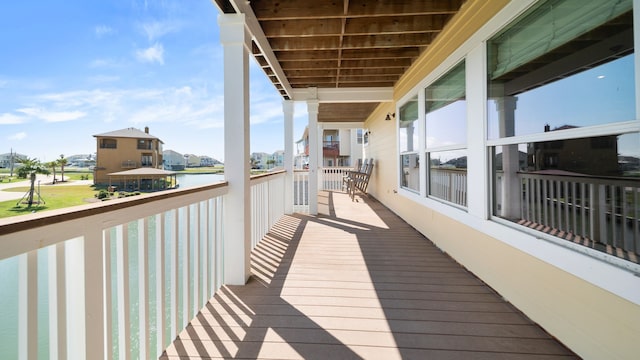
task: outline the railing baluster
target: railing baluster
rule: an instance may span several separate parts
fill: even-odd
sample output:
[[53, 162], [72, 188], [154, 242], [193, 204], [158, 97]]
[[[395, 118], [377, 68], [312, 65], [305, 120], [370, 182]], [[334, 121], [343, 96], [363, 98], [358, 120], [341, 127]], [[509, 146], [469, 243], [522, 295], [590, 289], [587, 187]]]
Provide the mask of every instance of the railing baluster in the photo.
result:
[[67, 314], [66, 310], [65, 251], [64, 243], [60, 243], [48, 247], [48, 286], [49, 308], [49, 359], [67, 359], [66, 344], [67, 339], [66, 332], [66, 318]]
[[190, 238], [190, 206], [188, 205], [183, 208], [184, 221], [181, 224], [180, 228], [182, 229], [180, 238], [178, 239], [183, 243], [182, 272], [182, 321], [179, 326], [184, 329], [190, 319], [189, 311], [190, 307], [190, 283], [189, 279], [190, 271], [190, 249], [191, 245]]
[[178, 242], [180, 238], [179, 217], [179, 209], [174, 209], [171, 213], [167, 215], [167, 219], [171, 225], [170, 241], [171, 247], [170, 287], [171, 311], [171, 331], [170, 339], [172, 340], [176, 338], [177, 332], [179, 309], [178, 272], [179, 274], [179, 246]]
[[167, 325], [165, 319], [165, 290], [165, 236], [165, 223], [163, 214], [157, 214], [155, 217], [155, 232], [156, 236], [155, 253], [156, 260], [155, 264], [156, 282], [155, 286], [156, 290], [156, 354], [155, 358], [159, 357], [165, 347], [165, 337], [166, 333], [165, 329]]
[[38, 298], [37, 293], [37, 250], [33, 250], [19, 256], [18, 281], [18, 306], [19, 310], [18, 319], [18, 353], [21, 360], [36, 360], [38, 356], [37, 331], [37, 312], [38, 306], [37, 302]]
[[128, 225], [124, 224], [116, 227], [116, 253], [117, 275], [116, 279], [117, 283], [118, 313], [118, 331], [119, 339], [118, 344], [119, 354], [118, 359], [131, 359], [130, 351], [131, 347], [130, 324], [130, 307], [129, 284], [129, 267], [128, 234]]
[[139, 331], [138, 335], [139, 347], [139, 353], [138, 358], [145, 359], [149, 357], [149, 303], [148, 298], [149, 290], [148, 271], [149, 267], [148, 256], [148, 218], [138, 219], [137, 229], [138, 245], [138, 309]]
[[[201, 278], [200, 273], [200, 233], [199, 229], [200, 209], [200, 203], [193, 204], [195, 214], [192, 214], [191, 218], [193, 222], [193, 266], [192, 264], [193, 272], [193, 277], [190, 282], [193, 284], [193, 302], [192, 315], [195, 316], [200, 309], [199, 305], [200, 295], [199, 296]], [[192, 317], [190, 316], [188, 320], [190, 321]]]
[[201, 274], [202, 278], [201, 303], [201, 309], [208, 300], [208, 295], [210, 291], [209, 284], [209, 273], [210, 269], [209, 254], [210, 232], [211, 222], [209, 218], [210, 208], [210, 201], [207, 200], [200, 203], [201, 209], [201, 217], [202, 221], [200, 222], [201, 230], [201, 264], [202, 272]]
[[634, 252], [635, 254], [640, 255], [640, 195], [640, 188], [632, 188], [633, 196], [633, 204], [635, 204], [635, 209], [633, 217], [632, 215], [633, 227], [633, 247], [629, 250]]
[[111, 263], [113, 256], [111, 249], [112, 244], [111, 233], [111, 229], [103, 230], [103, 242], [104, 262], [103, 266], [104, 272], [104, 311], [105, 333], [105, 354], [104, 358], [109, 360], [114, 358], [114, 354], [115, 346], [113, 336], [113, 321], [112, 319], [114, 306], [113, 301], [113, 269]]

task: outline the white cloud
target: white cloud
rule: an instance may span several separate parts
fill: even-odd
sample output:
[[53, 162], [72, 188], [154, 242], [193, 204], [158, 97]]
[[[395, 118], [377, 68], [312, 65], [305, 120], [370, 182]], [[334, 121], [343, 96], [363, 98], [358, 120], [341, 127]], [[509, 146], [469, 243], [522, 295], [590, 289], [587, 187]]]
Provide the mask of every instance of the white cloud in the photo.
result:
[[0, 114], [0, 125], [6, 125], [19, 124], [24, 123], [26, 119], [23, 117], [8, 113], [3, 113], [5, 114]]
[[18, 109], [17, 111], [25, 114], [31, 116], [41, 119], [47, 122], [62, 122], [76, 120], [83, 117], [87, 115], [85, 112], [79, 111], [49, 111], [38, 108], [32, 108], [26, 108]]
[[20, 132], [9, 136], [8, 139], [11, 140], [22, 140], [27, 137], [27, 133], [25, 132]]
[[114, 31], [111, 27], [104, 25], [99, 25], [95, 27], [95, 33], [98, 38], [108, 35], [114, 32]]
[[136, 59], [141, 62], [153, 63], [156, 62], [160, 64], [164, 64], [164, 49], [161, 43], [155, 43], [154, 45], [148, 48], [144, 49], [140, 49], [136, 51]]
[[142, 31], [147, 37], [150, 42], [158, 39], [167, 34], [179, 31], [181, 26], [175, 22], [168, 22], [155, 21], [151, 22], [140, 24]]

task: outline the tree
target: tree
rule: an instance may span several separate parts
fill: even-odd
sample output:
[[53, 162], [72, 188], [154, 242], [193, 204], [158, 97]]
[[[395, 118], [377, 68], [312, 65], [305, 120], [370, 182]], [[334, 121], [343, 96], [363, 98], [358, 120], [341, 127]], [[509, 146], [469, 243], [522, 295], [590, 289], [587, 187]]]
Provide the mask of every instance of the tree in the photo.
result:
[[18, 170], [18, 176], [21, 178], [25, 178], [30, 177], [30, 189], [28, 195], [28, 207], [31, 207], [33, 204], [33, 199], [35, 187], [36, 174], [48, 174], [49, 172], [45, 166], [37, 159], [28, 157], [20, 161], [22, 165]]
[[60, 157], [61, 158], [57, 160], [57, 162], [61, 169], [61, 181], [64, 182], [64, 167], [68, 164], [68, 160], [66, 158], [65, 159], [63, 154], [61, 154]]
[[51, 161], [44, 164], [44, 165], [48, 168], [52, 169], [53, 177], [53, 182], [55, 185], [56, 179], [56, 168], [58, 165], [58, 161]]

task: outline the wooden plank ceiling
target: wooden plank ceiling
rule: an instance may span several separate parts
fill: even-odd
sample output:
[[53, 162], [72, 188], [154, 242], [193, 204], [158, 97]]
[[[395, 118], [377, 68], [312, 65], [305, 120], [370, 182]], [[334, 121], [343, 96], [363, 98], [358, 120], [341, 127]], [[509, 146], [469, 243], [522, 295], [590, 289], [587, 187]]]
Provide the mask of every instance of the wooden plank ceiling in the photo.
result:
[[[435, 39], [447, 23], [459, 10], [465, 0], [302, 0], [252, 0], [249, 4], [267, 40], [270, 51], [264, 51], [264, 44], [253, 46], [253, 55], [285, 99], [289, 99], [286, 83], [293, 89], [313, 87], [324, 88], [392, 87], [413, 62]], [[370, 114], [377, 104], [357, 103], [348, 108], [334, 104], [322, 104], [319, 113], [319, 121], [363, 121], [367, 118], [352, 119], [354, 115]], [[242, 7], [229, 0], [214, 0], [223, 13], [237, 12]], [[268, 55], [272, 51], [286, 79], [279, 78]], [[352, 114], [347, 117], [344, 110]]]

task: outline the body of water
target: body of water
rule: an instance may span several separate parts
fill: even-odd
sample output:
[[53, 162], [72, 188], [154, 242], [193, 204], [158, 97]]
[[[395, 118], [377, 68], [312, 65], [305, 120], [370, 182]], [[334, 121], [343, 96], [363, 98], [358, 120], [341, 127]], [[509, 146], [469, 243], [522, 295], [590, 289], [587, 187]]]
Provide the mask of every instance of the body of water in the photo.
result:
[[224, 174], [177, 174], [176, 177], [180, 188], [186, 188], [195, 186], [211, 184], [219, 182], [224, 180]]

